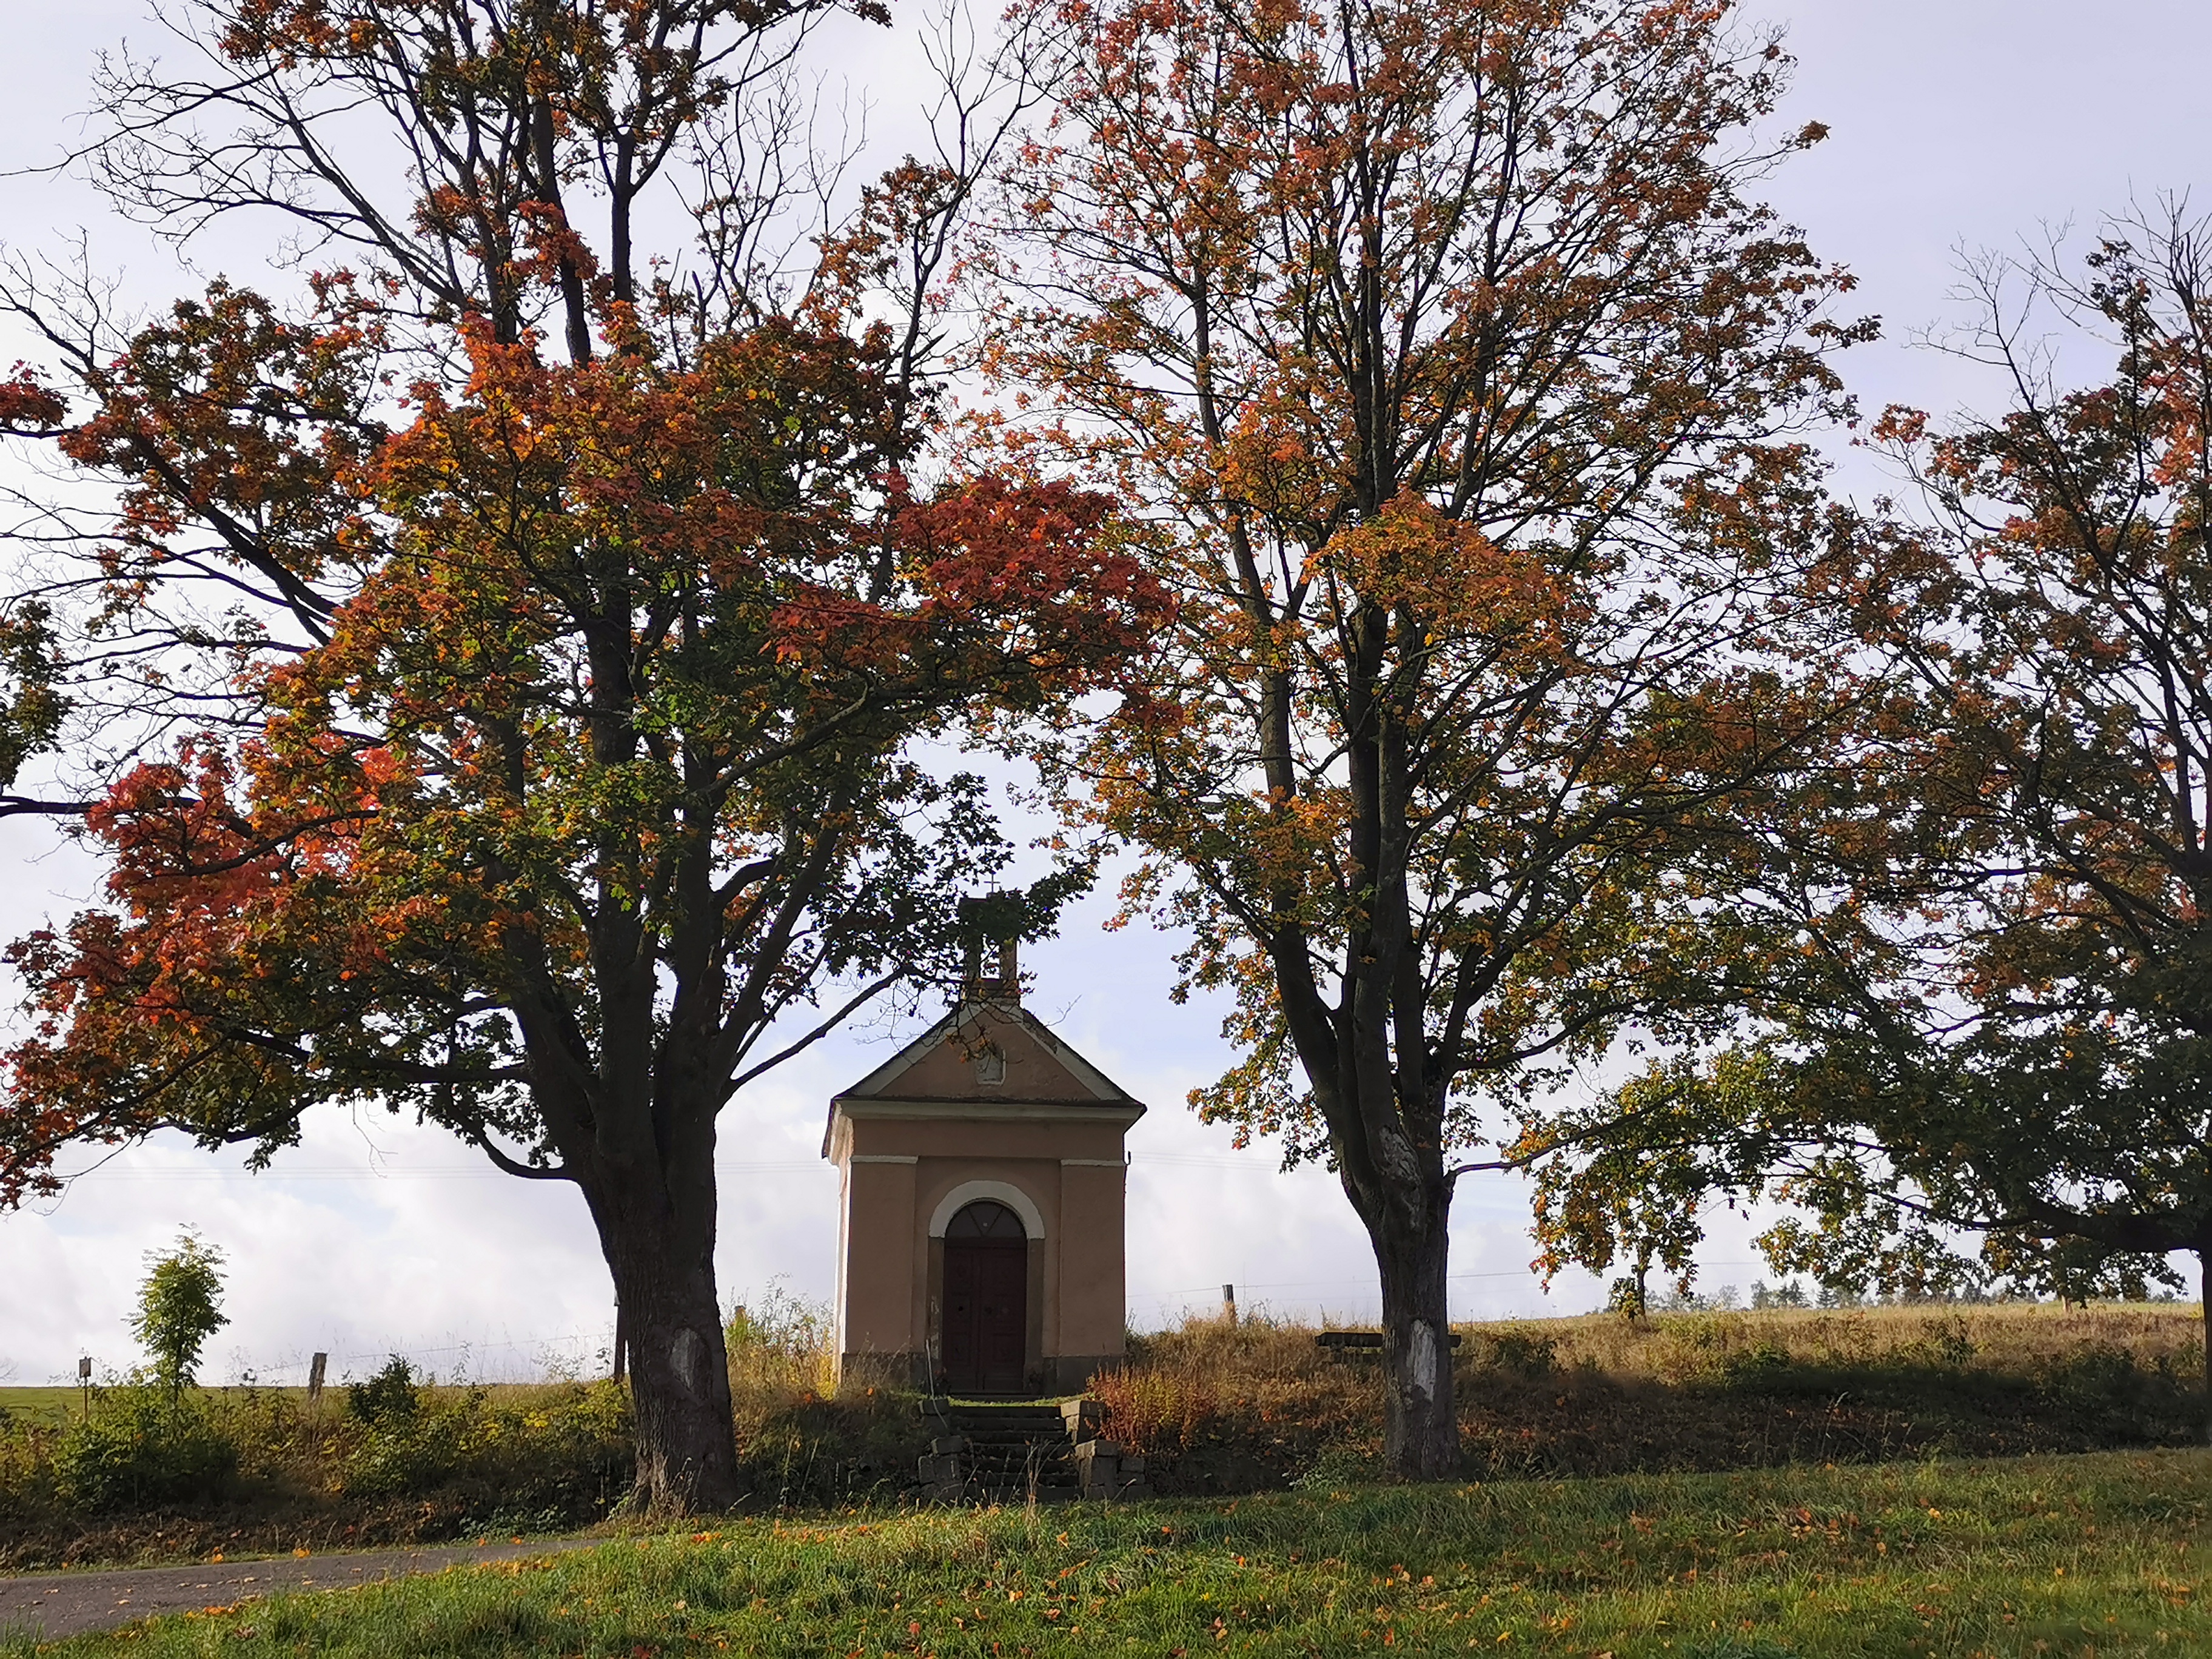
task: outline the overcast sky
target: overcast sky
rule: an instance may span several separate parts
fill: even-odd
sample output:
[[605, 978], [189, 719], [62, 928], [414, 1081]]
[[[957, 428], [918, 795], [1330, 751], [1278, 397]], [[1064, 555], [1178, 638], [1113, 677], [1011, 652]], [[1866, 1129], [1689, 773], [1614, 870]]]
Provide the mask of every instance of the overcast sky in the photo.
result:
[[[451, 1139], [385, 1116], [330, 1112], [266, 1174], [167, 1141], [125, 1152], [72, 1184], [64, 1200], [0, 1218], [0, 1382], [58, 1380], [82, 1352], [118, 1367], [135, 1358], [123, 1324], [143, 1253], [191, 1224], [231, 1257], [230, 1327], [212, 1345], [217, 1371], [296, 1377], [314, 1349], [357, 1374], [396, 1348], [447, 1374], [530, 1375], [550, 1361], [591, 1364], [611, 1330], [611, 1291], [580, 1200], [564, 1189], [499, 1177]], [[1959, 250], [2005, 246], [2166, 192], [2196, 191], [2212, 207], [2201, 76], [2212, 55], [2212, 8], [2171, 0], [1769, 0], [1747, 15], [1785, 23], [1800, 65], [1788, 118], [1827, 123], [1832, 137], [1782, 172], [1769, 194], [1823, 254], [1857, 271], [1859, 307], [1885, 319], [1886, 341], [1852, 354], [1846, 372], [1866, 407], [1901, 400], [1942, 410], [1988, 397], [1956, 363], [1911, 342], [1960, 315], [1949, 299]], [[1028, 956], [1038, 1012], [1153, 1110], [1130, 1136], [1129, 1316], [1149, 1327], [1215, 1302], [1227, 1280], [1247, 1306], [1372, 1318], [1377, 1298], [1364, 1236], [1328, 1176], [1279, 1175], [1264, 1149], [1237, 1154], [1182, 1103], [1224, 1066], [1216, 1009], [1170, 1003], [1171, 942], [1138, 928], [1108, 935], [1097, 902]], [[871, 1031], [829, 1043], [749, 1090], [725, 1117], [719, 1274], [726, 1302], [781, 1289], [825, 1300], [834, 1281], [836, 1177], [817, 1156], [827, 1097], [880, 1062], [889, 1037]], [[11, 94], [0, 115], [0, 170], [50, 161], [73, 131], [95, 53], [125, 39], [150, 40], [143, 0], [4, 0]], [[1464, 1182], [1454, 1214], [1453, 1314], [1461, 1318], [1589, 1310], [1599, 1287], [1576, 1275], [1543, 1296], [1529, 1275], [1525, 1195], [1518, 1181], [1492, 1176]], [[191, 283], [138, 233], [104, 219], [99, 199], [69, 180], [0, 177], [0, 240], [20, 250], [54, 249], [82, 228], [96, 268], [125, 271], [130, 292], [150, 301]], [[0, 822], [0, 933], [11, 938], [85, 899], [97, 872], [41, 825]], [[900, 33], [841, 30], [834, 59], [877, 106], [878, 131], [896, 132], [911, 48]], [[1757, 1274], [1744, 1224], [1720, 1217], [1703, 1259], [1706, 1286], [1747, 1285]], [[252, 249], [226, 247], [201, 263], [251, 280]]]

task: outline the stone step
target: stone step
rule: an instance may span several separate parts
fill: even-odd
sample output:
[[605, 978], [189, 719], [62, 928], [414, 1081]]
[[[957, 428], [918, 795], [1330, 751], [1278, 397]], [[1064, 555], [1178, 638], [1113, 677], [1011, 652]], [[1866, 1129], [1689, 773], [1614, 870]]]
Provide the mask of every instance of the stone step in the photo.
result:
[[1012, 1418], [1015, 1420], [1058, 1420], [1067, 1414], [1049, 1400], [1039, 1406], [1035, 1401], [1022, 1401], [1019, 1405], [970, 1405], [963, 1401], [952, 1401], [944, 1408], [957, 1418]]
[[1002, 1456], [994, 1456], [970, 1451], [963, 1456], [963, 1466], [975, 1471], [1020, 1472], [1034, 1468], [1042, 1474], [1072, 1468], [1073, 1465], [1065, 1457], [1055, 1455], [1025, 1456], [1018, 1454]]
[[960, 1454], [975, 1468], [1029, 1468], [1032, 1463], [1038, 1468], [1067, 1468], [1069, 1450], [1065, 1447], [969, 1447]]
[[1079, 1400], [1065, 1403], [933, 1404], [924, 1407], [924, 1417], [937, 1425], [930, 1455], [921, 1460], [921, 1476], [930, 1494], [941, 1501], [1005, 1504], [1086, 1498], [1125, 1498], [1146, 1496], [1143, 1459], [1126, 1455], [1121, 1447], [1101, 1437], [1105, 1415], [1096, 1401]]
[[1009, 1414], [967, 1413], [956, 1411], [948, 1417], [956, 1426], [967, 1432], [1002, 1432], [1063, 1435], [1067, 1431], [1065, 1419], [1058, 1413], [1016, 1418]]
[[951, 1420], [975, 1430], [1004, 1430], [1037, 1432], [1066, 1432], [1065, 1417], [1059, 1412], [1018, 1417], [1005, 1413], [968, 1413], [956, 1411], [949, 1414]]

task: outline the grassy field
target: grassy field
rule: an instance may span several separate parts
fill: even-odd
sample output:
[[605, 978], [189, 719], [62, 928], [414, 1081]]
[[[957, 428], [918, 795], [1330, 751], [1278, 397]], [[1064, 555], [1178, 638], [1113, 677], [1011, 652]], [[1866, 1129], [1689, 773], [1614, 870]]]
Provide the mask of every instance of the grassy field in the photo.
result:
[[585, 1556], [473, 1569], [370, 1589], [242, 1604], [36, 1650], [55, 1656], [421, 1656], [929, 1655], [948, 1659], [1015, 1659], [1015, 1656], [1517, 1652], [1692, 1659], [1896, 1659], [1899, 1656], [2188, 1654], [2211, 1651], [2212, 1453], [2168, 1452], [1408, 1488], [1374, 1487], [1139, 1505], [851, 1516], [812, 1526], [755, 1518], [700, 1534], [617, 1540]]
[[[0, 1427], [10, 1425], [43, 1429], [60, 1429], [80, 1419], [84, 1404], [84, 1393], [76, 1385], [57, 1386], [0, 1386]], [[250, 1387], [212, 1388], [204, 1392], [216, 1396], [234, 1395], [288, 1399], [304, 1412], [308, 1399], [305, 1389], [272, 1389], [256, 1384]], [[325, 1393], [321, 1410], [332, 1416], [344, 1408], [343, 1389], [335, 1387]], [[489, 1384], [486, 1391], [495, 1397], [502, 1392], [540, 1391], [543, 1384]]]
[[60, 1426], [79, 1416], [83, 1396], [77, 1387], [0, 1387], [0, 1425], [17, 1424], [44, 1428]]
[[[84, 1394], [76, 1385], [60, 1386], [0, 1386], [0, 1425], [59, 1429], [79, 1420], [84, 1404]], [[256, 1385], [210, 1386], [198, 1391], [212, 1401], [232, 1399], [284, 1402], [303, 1418], [310, 1413], [307, 1389]], [[545, 1395], [548, 1384], [535, 1382], [505, 1382], [474, 1385], [473, 1390], [495, 1401], [534, 1400]], [[344, 1415], [347, 1402], [342, 1384], [326, 1389], [319, 1407], [319, 1419], [335, 1422]]]

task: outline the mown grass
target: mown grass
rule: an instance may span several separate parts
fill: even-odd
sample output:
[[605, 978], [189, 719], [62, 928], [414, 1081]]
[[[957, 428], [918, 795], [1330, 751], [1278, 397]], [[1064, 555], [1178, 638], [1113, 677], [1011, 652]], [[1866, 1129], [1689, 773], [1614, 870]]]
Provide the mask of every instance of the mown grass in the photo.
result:
[[2212, 1453], [2171, 1451], [2022, 1460], [1319, 1492], [1225, 1500], [853, 1517], [833, 1525], [741, 1520], [709, 1532], [612, 1541], [585, 1554], [477, 1568], [355, 1591], [273, 1598], [34, 1650], [65, 1659], [107, 1656], [429, 1656], [932, 1655], [957, 1659], [1091, 1653], [1311, 1655], [1488, 1651], [1740, 1659], [2187, 1653], [2212, 1650], [2212, 1613], [2199, 1590], [2212, 1572]]

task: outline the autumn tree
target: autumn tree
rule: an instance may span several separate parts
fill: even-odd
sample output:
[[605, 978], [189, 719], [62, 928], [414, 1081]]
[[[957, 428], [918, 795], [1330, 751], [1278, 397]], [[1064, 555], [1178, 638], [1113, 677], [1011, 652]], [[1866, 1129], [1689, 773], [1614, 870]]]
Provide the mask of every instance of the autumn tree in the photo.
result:
[[1191, 932], [1186, 985], [1225, 989], [1242, 1063], [1195, 1098], [1206, 1116], [1284, 1138], [1286, 1159], [1326, 1158], [1368, 1231], [1380, 1270], [1391, 1468], [1422, 1478], [1449, 1471], [1457, 1446], [1447, 1345], [1448, 1212], [1463, 1158], [1581, 1058], [1726, 1003], [1701, 893], [1669, 874], [1687, 847], [1735, 828], [1777, 777], [1818, 753], [1828, 706], [1802, 576], [1829, 548], [1814, 469], [1796, 433], [1841, 407], [1826, 355], [1854, 332], [1825, 319], [1846, 281], [1755, 200], [1755, 180], [1819, 131], [1764, 139], [1787, 63], [1774, 40], [1731, 35], [1724, 6], [1618, 0], [1449, 0], [1443, 6], [1040, 3], [1025, 9], [1052, 107], [1012, 171], [994, 270], [1009, 296], [992, 362], [1015, 394], [1005, 441], [1042, 466], [1076, 464], [1149, 507], [1181, 606], [1152, 690], [1059, 757], [1073, 797], [1143, 856], [1126, 899]]
[[[2176, 1283], [2170, 1255], [2212, 1260], [2212, 283], [2203, 225], [2172, 210], [2112, 224], [2086, 258], [1988, 258], [1969, 270], [1978, 321], [1950, 347], [1998, 376], [2011, 404], [1999, 417], [1942, 422], [1893, 410], [1878, 432], [1915, 491], [1911, 560], [1858, 608], [1863, 649], [1886, 662], [1901, 696], [1865, 757], [1867, 787], [1850, 823], [1818, 822], [1790, 866], [1826, 898], [1802, 910], [1799, 988], [1729, 1049], [1668, 1079], [1666, 1114], [1595, 1113], [1562, 1153], [1561, 1189], [1636, 1182], [1642, 1158], [1673, 1157], [1688, 1123], [1727, 1182], [1799, 1205], [1765, 1240], [1776, 1265], [1911, 1294], [1971, 1284], [2078, 1299]], [[2109, 354], [2110, 374], [2076, 379], [2092, 353]]]
[[[35, 1027], [13, 1054], [0, 1126], [0, 1197], [52, 1189], [59, 1151], [170, 1128], [270, 1157], [322, 1103], [374, 1103], [447, 1127], [514, 1176], [575, 1185], [610, 1265], [630, 1347], [641, 1495], [657, 1504], [725, 1507], [739, 1492], [714, 1259], [716, 1136], [736, 1091], [889, 988], [948, 975], [957, 898], [1006, 860], [978, 780], [924, 763], [914, 749], [1101, 687], [1166, 609], [1098, 494], [975, 476], [915, 484], [936, 459], [928, 289], [967, 185], [956, 133], [947, 164], [903, 167], [795, 267], [763, 252], [777, 203], [729, 173], [760, 66], [786, 51], [804, 9], [678, 0], [598, 6], [489, 0], [237, 1], [194, 12], [212, 79], [125, 63], [106, 86], [113, 134], [93, 155], [122, 198], [188, 233], [198, 217], [256, 209], [286, 216], [356, 264], [314, 275], [296, 308], [224, 283], [112, 343], [93, 315], [19, 282], [14, 301], [53, 349], [7, 388], [9, 421], [118, 493], [57, 587], [114, 647], [106, 679], [80, 665], [69, 694], [136, 710], [160, 739], [89, 802], [82, 833], [112, 863], [106, 902], [16, 947]], [[690, 240], [656, 267], [635, 246], [644, 191], [657, 181], [692, 209]], [[1030, 895], [1035, 926], [1069, 886], [1056, 878]]]

